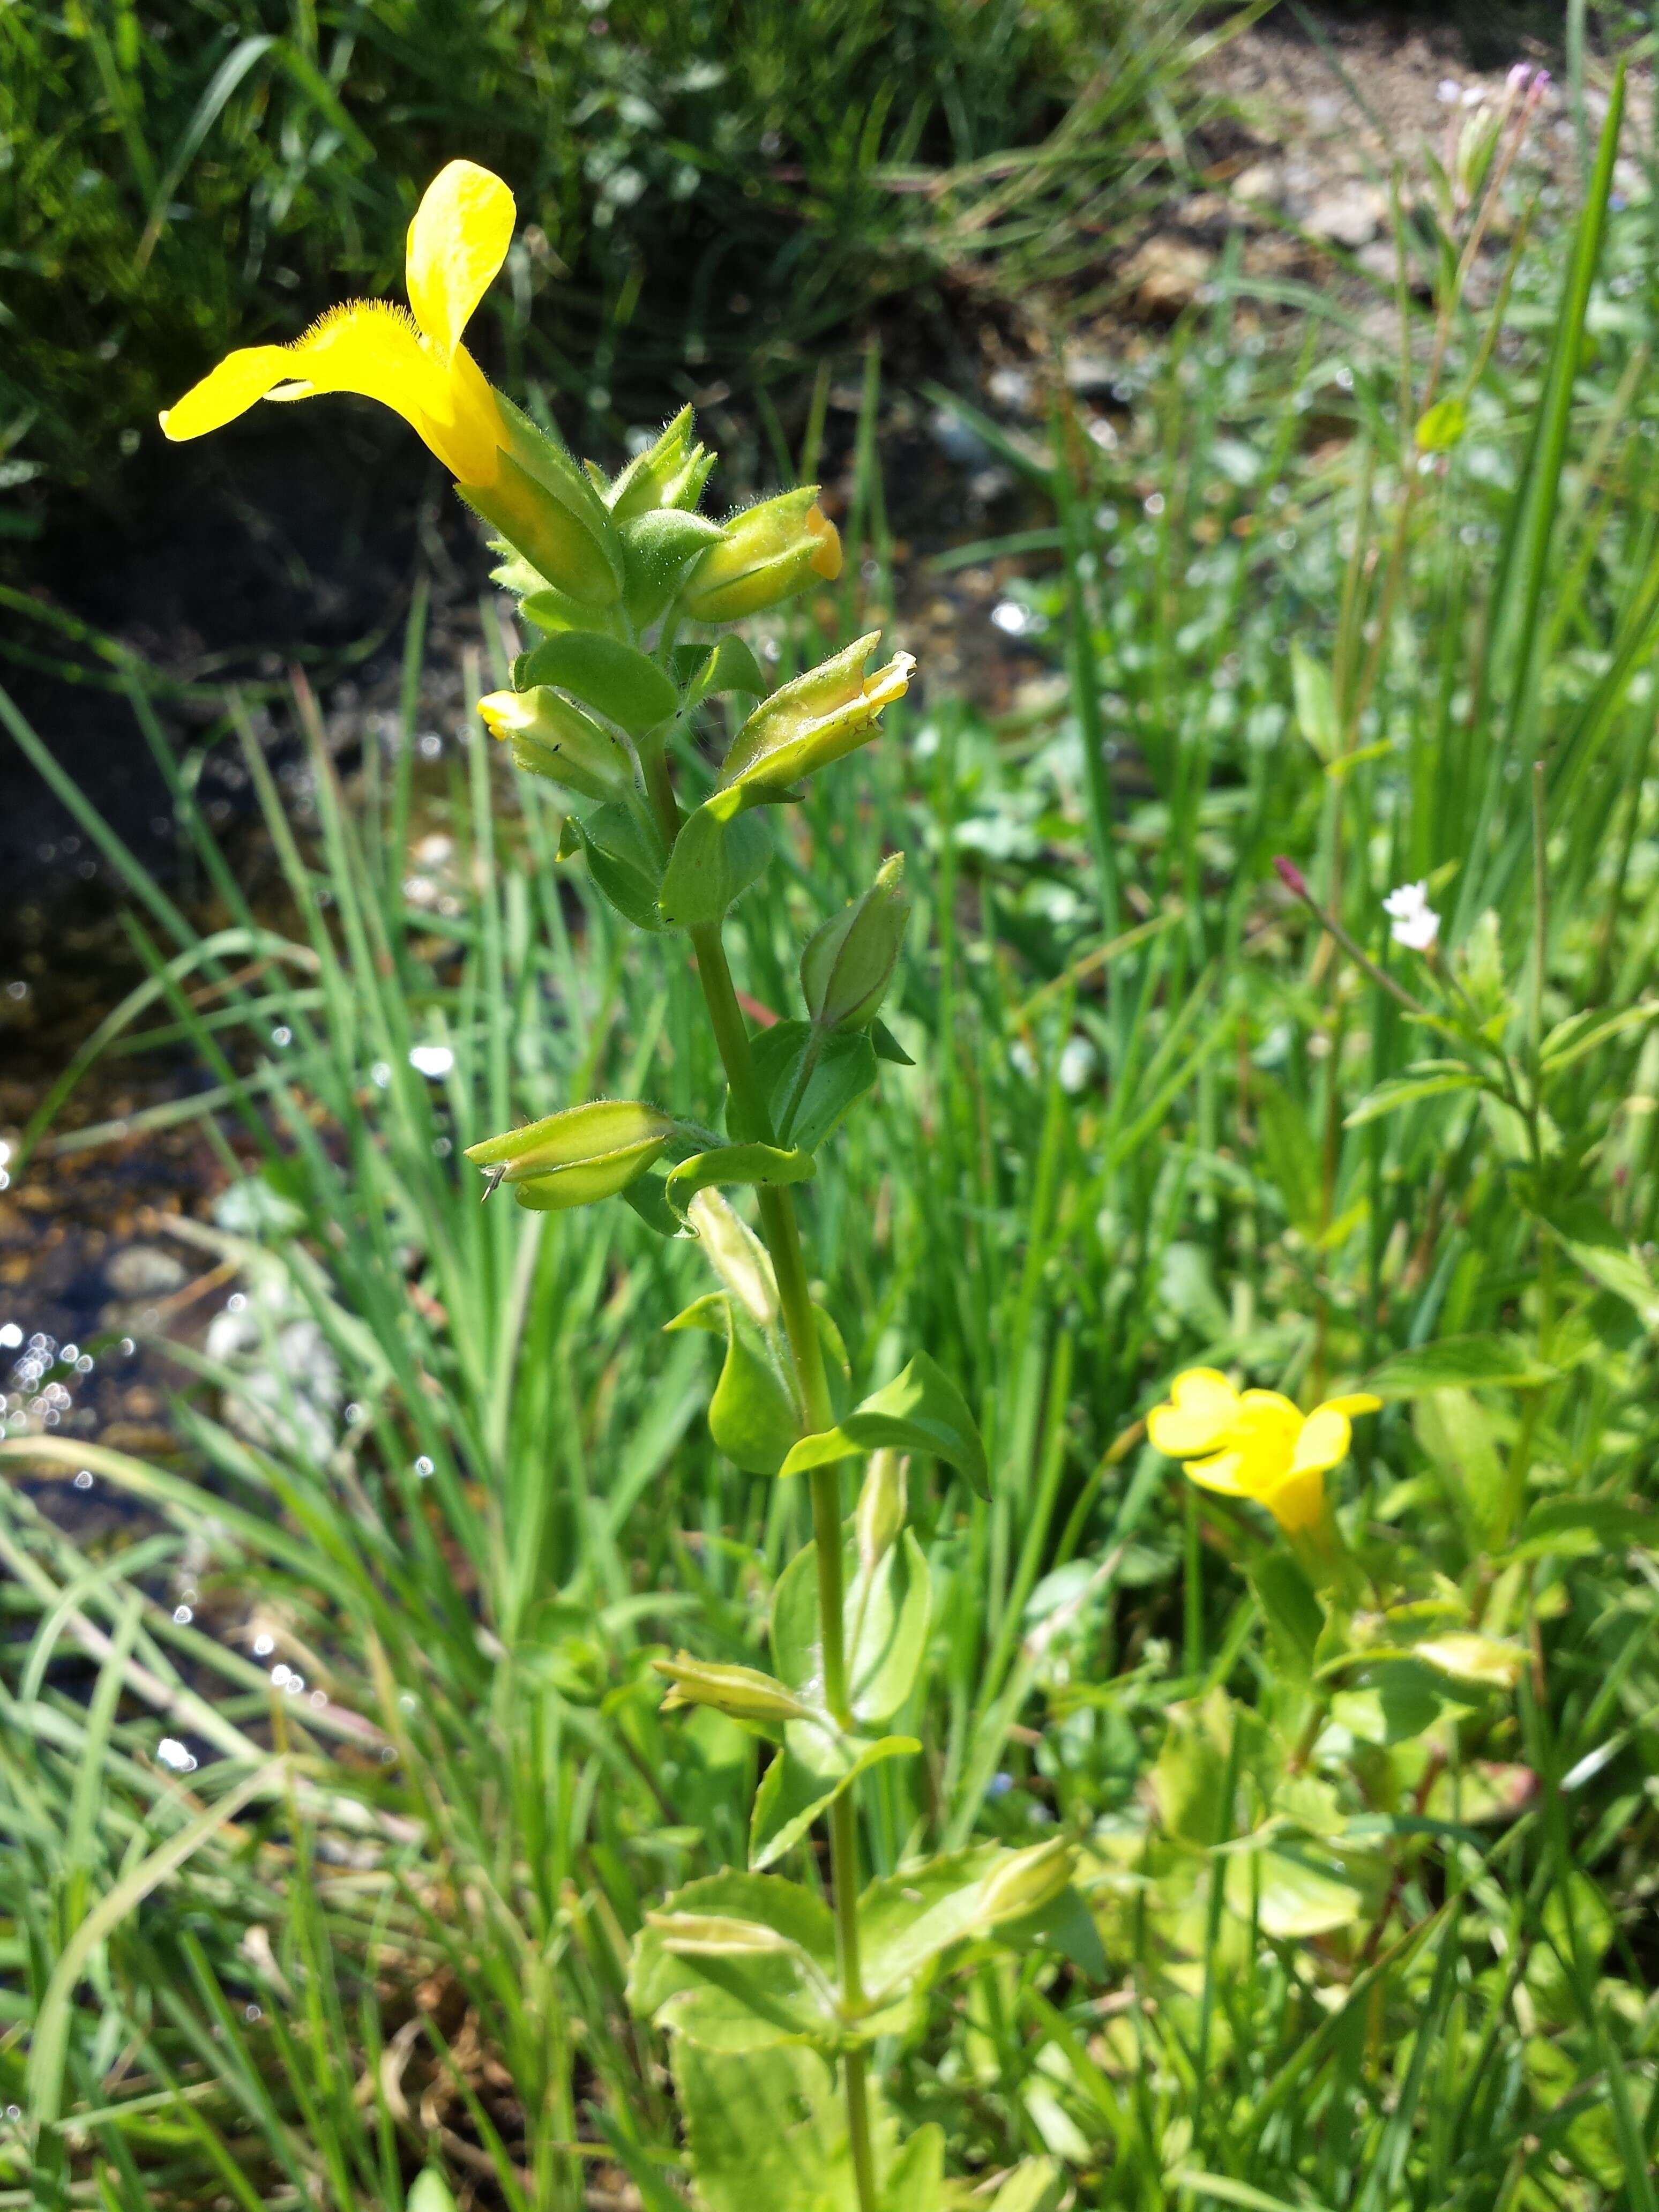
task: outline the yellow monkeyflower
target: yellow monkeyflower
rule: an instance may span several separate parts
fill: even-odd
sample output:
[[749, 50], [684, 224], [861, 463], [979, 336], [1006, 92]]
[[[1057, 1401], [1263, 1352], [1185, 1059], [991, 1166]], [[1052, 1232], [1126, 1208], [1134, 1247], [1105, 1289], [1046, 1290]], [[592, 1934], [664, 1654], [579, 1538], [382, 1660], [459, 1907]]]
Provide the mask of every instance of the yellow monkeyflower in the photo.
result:
[[167, 437], [177, 441], [196, 438], [232, 422], [262, 398], [292, 400], [325, 392], [349, 392], [376, 399], [400, 414], [462, 484], [487, 487], [495, 482], [510, 433], [495, 395], [461, 341], [462, 331], [505, 259], [516, 218], [514, 198], [500, 178], [468, 161], [453, 161], [430, 184], [409, 228], [406, 259], [409, 310], [388, 301], [351, 301], [326, 313], [296, 341], [234, 350], [159, 419]]
[[1320, 1522], [1324, 1504], [1323, 1475], [1347, 1455], [1351, 1439], [1350, 1416], [1378, 1410], [1382, 1401], [1367, 1394], [1352, 1394], [1328, 1400], [1304, 1416], [1291, 1400], [1277, 1392], [1253, 1389], [1240, 1393], [1218, 1370], [1195, 1368], [1176, 1377], [1169, 1401], [1154, 1409], [1148, 1419], [1148, 1435], [1158, 1450], [1186, 1462], [1186, 1472], [1195, 1483], [1226, 1495], [1248, 1498], [1264, 1505], [1287, 1535], [1299, 1534]]
[[514, 196], [501, 179], [475, 163], [451, 161], [429, 185], [410, 226], [405, 258], [409, 308], [386, 301], [351, 301], [328, 312], [293, 343], [233, 351], [160, 418], [164, 434], [174, 441], [195, 438], [228, 424], [262, 398], [289, 402], [325, 392], [348, 392], [374, 398], [401, 415], [456, 478], [461, 495], [586, 618], [617, 605], [625, 575], [621, 549], [604, 502], [560, 445], [540, 432], [490, 386], [461, 341], [463, 330], [505, 259], [516, 220]]

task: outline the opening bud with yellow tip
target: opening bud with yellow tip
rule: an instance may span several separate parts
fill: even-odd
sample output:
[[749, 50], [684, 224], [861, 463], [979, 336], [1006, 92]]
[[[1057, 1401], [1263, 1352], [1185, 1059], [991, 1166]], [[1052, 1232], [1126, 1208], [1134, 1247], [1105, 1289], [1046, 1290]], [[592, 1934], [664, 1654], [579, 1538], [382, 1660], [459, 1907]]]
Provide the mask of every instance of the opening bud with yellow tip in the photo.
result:
[[681, 596], [685, 613], [694, 620], [712, 623], [734, 621], [780, 603], [817, 580], [833, 580], [841, 574], [842, 555], [838, 533], [817, 505], [817, 487], [810, 485], [742, 510], [725, 523], [720, 540], [704, 555]]
[[981, 1896], [981, 1911], [988, 1922], [997, 1922], [1036, 1912], [1054, 1901], [1068, 1886], [1075, 1866], [1076, 1849], [1063, 1835], [1012, 1854], [987, 1877]]
[[871, 1457], [855, 1512], [854, 1523], [860, 1565], [866, 1576], [873, 1571], [894, 1545], [905, 1525], [908, 1504], [908, 1458], [891, 1447], [878, 1449]]
[[832, 1031], [864, 1030], [875, 1018], [890, 987], [908, 924], [910, 906], [902, 895], [904, 854], [896, 854], [884, 862], [870, 889], [860, 899], [819, 927], [804, 949], [800, 966], [801, 986], [810, 1016], [820, 1029]]
[[494, 737], [508, 744], [516, 766], [554, 782], [578, 799], [599, 803], [625, 799], [635, 786], [635, 763], [623, 742], [550, 686], [538, 685], [522, 692], [496, 691], [478, 702], [478, 711]]
[[604, 1101], [569, 1109], [468, 1147], [465, 1157], [491, 1176], [486, 1196], [502, 1182], [509, 1185], [518, 1203], [536, 1211], [557, 1211], [591, 1203], [623, 1190], [654, 1163], [672, 1139], [685, 1133], [675, 1119], [648, 1103]]
[[667, 1711], [690, 1705], [708, 1705], [737, 1721], [776, 1725], [812, 1717], [808, 1708], [772, 1677], [757, 1669], [736, 1664], [698, 1661], [682, 1650], [672, 1659], [654, 1659], [651, 1665], [671, 1684], [660, 1710]]
[[811, 671], [780, 687], [757, 708], [738, 732], [721, 770], [719, 792], [741, 791], [747, 805], [793, 797], [801, 778], [836, 762], [871, 738], [884, 708], [905, 695], [916, 664], [912, 655], [902, 652], [867, 678], [863, 672], [881, 634], [866, 635]]

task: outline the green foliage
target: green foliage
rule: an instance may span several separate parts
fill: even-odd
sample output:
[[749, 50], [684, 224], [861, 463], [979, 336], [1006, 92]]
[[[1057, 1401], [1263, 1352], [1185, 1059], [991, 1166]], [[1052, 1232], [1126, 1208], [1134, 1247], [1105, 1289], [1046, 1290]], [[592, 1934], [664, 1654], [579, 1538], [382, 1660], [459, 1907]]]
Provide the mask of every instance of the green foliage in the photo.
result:
[[[69, 1437], [18, 1437], [7, 1464], [63, 1480], [83, 1467], [155, 1516], [92, 1558], [9, 1486], [0, 1512], [13, 1635], [0, 1711], [22, 2033], [0, 2045], [6, 2100], [25, 2109], [24, 2046], [62, 2075], [12, 2187], [392, 2208], [440, 2159], [456, 2194], [576, 2212], [599, 2165], [626, 2175], [650, 2209], [860, 2200], [845, 2085], [866, 2059], [872, 2201], [1353, 2206], [1360, 2212], [1650, 2211], [1656, 2077], [1651, 430], [1638, 398], [1653, 294], [1651, 204], [1610, 211], [1583, 315], [1559, 236], [1522, 251], [1501, 349], [1446, 288], [1456, 254], [1431, 238], [1417, 269], [1470, 390], [1464, 434], [1420, 469], [1414, 427], [1438, 395], [1401, 389], [1398, 349], [1310, 323], [1296, 369], [1249, 350], [1251, 302], [1224, 283], [1158, 371], [1115, 454], [1055, 439], [1057, 574], [1022, 589], [1072, 687], [1051, 713], [997, 726], [937, 699], [806, 793], [814, 881], [769, 866], [726, 929], [744, 1000], [795, 1015], [798, 955], [904, 848], [915, 907], [890, 1018], [915, 1061], [857, 1092], [793, 1193], [699, 1191], [663, 1236], [622, 1206], [514, 1210], [434, 1148], [600, 1092], [717, 1119], [723, 1070], [674, 940], [626, 933], [586, 863], [557, 870], [553, 787], [460, 747], [425, 798], [454, 848], [457, 912], [407, 891], [411, 755], [376, 754], [349, 808], [320, 741], [307, 756], [315, 812], [293, 822], [247, 744], [282, 858], [286, 918], [250, 909], [194, 797], [211, 731], [175, 771], [217, 912], [198, 925], [136, 876], [135, 929], [146, 961], [103, 1044], [184, 1033], [214, 1086], [161, 1111], [246, 1134], [203, 1270], [232, 1266], [271, 1348], [297, 1315], [337, 1363], [339, 1406], [322, 1424], [273, 1350], [261, 1365], [181, 1353], [180, 1462], [149, 1463]], [[714, 1358], [659, 1325], [698, 1294], [723, 1346], [738, 1316], [780, 1383], [774, 1447], [822, 1430], [793, 1400], [781, 1279], [738, 1210], [799, 1201], [812, 1244], [805, 1321], [843, 1430], [918, 1346], [982, 1420], [988, 1501], [916, 1439], [903, 1537], [840, 1550], [841, 1625], [877, 1699], [806, 1778], [902, 1736], [829, 1808], [868, 1875], [848, 1893], [805, 1841], [750, 1871], [748, 1810], [800, 1723], [772, 1702], [823, 1705], [809, 1478], [741, 1474], [699, 1419]], [[1304, 1564], [1249, 1503], [1200, 1495], [1139, 1426], [1195, 1364], [1304, 1403], [1374, 1382], [1384, 1406], [1328, 1480], [1333, 1547]], [[1304, 741], [1286, 637], [1329, 678], [1329, 755]], [[1427, 951], [1395, 941], [1384, 895], [1420, 881], [1441, 915]], [[196, 1793], [214, 1813], [258, 1784], [232, 1820], [193, 1832], [164, 1730], [204, 1757]], [[21, 1190], [98, 1130], [38, 1131], [8, 1164]], [[173, 1839], [189, 1854], [125, 1914], [118, 1885]], [[861, 2007], [847, 2003], [840, 1906], [855, 1903]], [[1553, 459], [1528, 435], [1575, 368]], [[1091, 779], [1085, 734], [1133, 754], [1120, 778]], [[712, 688], [690, 709], [716, 743], [737, 726]], [[687, 702], [707, 643], [664, 663]], [[1316, 908], [1279, 890], [1273, 855], [1290, 855]], [[410, 1050], [441, 1041], [441, 1080], [416, 1079]]]

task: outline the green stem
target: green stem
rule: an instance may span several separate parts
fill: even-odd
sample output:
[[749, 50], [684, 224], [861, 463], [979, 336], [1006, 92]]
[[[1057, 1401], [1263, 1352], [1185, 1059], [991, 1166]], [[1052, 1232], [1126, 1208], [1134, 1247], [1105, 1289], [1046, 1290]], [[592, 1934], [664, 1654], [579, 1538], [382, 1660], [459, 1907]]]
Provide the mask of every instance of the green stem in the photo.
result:
[[[762, 1226], [777, 1281], [781, 1310], [805, 1419], [813, 1433], [835, 1425], [823, 1358], [791, 1192], [786, 1188], [763, 1188], [758, 1194]], [[748, 1031], [732, 979], [719, 925], [706, 925], [690, 931], [700, 980], [730, 1091], [730, 1133], [741, 1140], [771, 1143], [775, 1133], [756, 1073]], [[814, 1468], [811, 1480], [826, 1702], [841, 1727], [851, 1725], [843, 1624], [845, 1603], [839, 1466]], [[833, 1802], [830, 1824], [831, 1878], [842, 1996], [848, 2014], [855, 2016], [864, 2004], [857, 1919], [858, 1859], [854, 1810], [850, 1787]], [[857, 2049], [844, 2055], [842, 2070], [860, 2212], [877, 2212], [865, 2052]]]

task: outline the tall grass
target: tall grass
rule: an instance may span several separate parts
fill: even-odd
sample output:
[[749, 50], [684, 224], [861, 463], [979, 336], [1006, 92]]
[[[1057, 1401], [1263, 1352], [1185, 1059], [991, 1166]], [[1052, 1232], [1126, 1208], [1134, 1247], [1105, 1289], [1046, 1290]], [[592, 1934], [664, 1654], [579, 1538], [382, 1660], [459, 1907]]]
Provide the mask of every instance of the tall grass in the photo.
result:
[[[860, 1381], [923, 1344], [965, 1379], [995, 1474], [994, 1503], [950, 1486], [915, 1500], [938, 1623], [911, 1720], [927, 1757], [871, 1790], [863, 1843], [879, 1875], [916, 1841], [1043, 1833], [1056, 1820], [1084, 1841], [1098, 1949], [1018, 1962], [970, 1953], [885, 2056], [893, 2099], [945, 2124], [955, 2172], [988, 2173], [1046, 2147], [1066, 2162], [1083, 2204], [1279, 2208], [1648, 2207], [1659, 2136], [1650, 1866], [1659, 1577], [1654, 1573], [1652, 425], [1647, 210], [1609, 215], [1607, 161], [1568, 254], [1540, 254], [1499, 308], [1510, 335], [1487, 346], [1432, 239], [1447, 382], [1425, 390], [1428, 344], [1376, 359], [1348, 326], [1312, 320], [1293, 369], [1250, 343], [1256, 309], [1233, 270], [1153, 375], [1117, 456], [1100, 456], [1058, 398], [1046, 457], [1008, 449], [1054, 514], [1054, 570], [1017, 590], [1064, 705], [993, 724], [937, 696], [803, 810], [826, 897], [899, 844], [919, 894], [895, 1026], [914, 1069], [884, 1069], [877, 1135], [823, 1165], [811, 1200], [830, 1303]], [[622, 1978], [644, 1905], [665, 1887], [742, 1855], [718, 1778], [754, 1747], [708, 1713], [665, 1728], [647, 1660], [667, 1644], [752, 1658], [775, 1565], [806, 1531], [789, 1486], [738, 1478], [689, 1418], [701, 1354], [658, 1324], [687, 1291], [684, 1251], [617, 1208], [526, 1220], [466, 1190], [459, 1143], [611, 1088], [687, 1109], [712, 1082], [682, 976], [647, 982], [582, 878], [553, 862], [556, 823], [529, 785], [499, 811], [476, 732], [449, 732], [443, 787], [417, 792], [410, 741], [422, 658], [418, 606], [401, 738], [347, 792], [306, 702], [313, 813], [296, 827], [244, 732], [283, 877], [281, 909], [256, 912], [137, 694], [213, 893], [204, 920], [132, 868], [133, 932], [153, 982], [128, 1011], [183, 1027], [217, 1087], [192, 1108], [238, 1194], [217, 1224], [180, 1225], [206, 1265], [231, 1261], [266, 1334], [239, 1364], [179, 1350], [182, 1453], [173, 1466], [33, 1439], [0, 1449], [40, 1475], [88, 1468], [147, 1516], [95, 1561], [14, 1488], [0, 1494], [14, 1631], [2, 1718], [13, 1848], [0, 1870], [15, 1935], [13, 2201], [395, 2206], [427, 2157], [485, 2202], [534, 2208], [684, 2202], [658, 2057], [624, 2012]], [[1206, 1699], [1261, 1681], [1261, 1623], [1227, 1533], [1143, 1446], [1139, 1421], [1176, 1366], [1203, 1360], [1289, 1389], [1370, 1369], [1386, 1355], [1535, 1337], [1540, 1295], [1554, 1299], [1559, 1344], [1520, 1395], [1490, 1387], [1496, 1365], [1441, 1407], [1389, 1413], [1360, 1473], [1361, 1518], [1398, 1528], [1449, 1576], [1471, 1549], [1466, 1498], [1492, 1455], [1535, 1456], [1534, 1498], [1556, 1516], [1510, 1530], [1503, 1601], [1530, 1640], [1519, 1709], [1471, 1725], [1404, 1796], [1379, 1795], [1331, 1840], [1367, 1903], [1352, 1927], [1314, 1940], [1271, 1936], [1223, 1904], [1244, 1737], [1205, 1750]], [[1422, 876], [1446, 917], [1447, 951], [1519, 977], [1563, 1049], [1583, 1048], [1562, 1116], [1556, 1257], [1541, 1271], [1505, 1162], [1515, 1133], [1452, 1094], [1350, 1118], [1425, 1047], [1277, 889], [1272, 860], [1288, 853], [1385, 967], [1381, 898]], [[802, 887], [775, 869], [739, 908], [750, 999], [786, 1005]], [[337, 1375], [321, 1443], [278, 1332], [295, 1315], [313, 1323]], [[410, 823], [453, 840], [447, 909], [410, 876]], [[1427, 407], [1468, 378], [1464, 428], [1425, 463]], [[12, 732], [98, 837], [97, 815], [9, 713]], [[202, 1760], [177, 1779], [156, 1767], [161, 1734]], [[193, 1577], [198, 1618], [176, 1620], [169, 1567]], [[1532, 793], [1540, 763], [1545, 868], [1534, 871]], [[872, 436], [858, 512], [880, 512]], [[453, 1054], [436, 1078], [410, 1060], [421, 1045]]]

